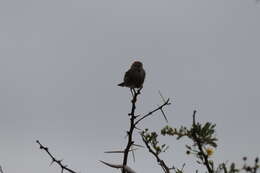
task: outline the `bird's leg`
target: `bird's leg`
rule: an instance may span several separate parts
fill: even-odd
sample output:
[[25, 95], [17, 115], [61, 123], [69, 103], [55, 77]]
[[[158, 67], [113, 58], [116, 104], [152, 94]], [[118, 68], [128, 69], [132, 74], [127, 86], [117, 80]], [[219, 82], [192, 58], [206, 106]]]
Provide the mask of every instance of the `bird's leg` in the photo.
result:
[[130, 90], [133, 97], [134, 95], [131, 87]]
[[130, 88], [130, 89], [132, 96], [133, 97], [134, 97], [133, 88]]

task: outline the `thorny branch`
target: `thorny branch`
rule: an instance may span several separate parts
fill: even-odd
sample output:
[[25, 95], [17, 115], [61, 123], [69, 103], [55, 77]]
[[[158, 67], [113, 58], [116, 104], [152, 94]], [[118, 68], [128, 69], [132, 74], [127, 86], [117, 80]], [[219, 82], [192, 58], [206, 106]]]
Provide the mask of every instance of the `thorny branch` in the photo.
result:
[[155, 112], [159, 110], [161, 110], [163, 114], [163, 107], [167, 105], [168, 105], [172, 104], [168, 101], [170, 100], [168, 98], [164, 103], [157, 108], [155, 109], [143, 116], [135, 122], [135, 126], [136, 125], [141, 121], [151, 115]]
[[133, 139], [132, 138], [133, 132], [135, 128], [135, 117], [136, 119], [135, 113], [137, 97], [141, 92], [140, 92], [142, 88], [141, 88], [136, 91], [133, 89], [134, 92], [132, 102], [131, 100], [132, 104], [131, 113], [129, 113], [130, 119], [130, 128], [128, 132], [127, 131], [128, 137], [128, 141], [126, 147], [124, 151], [123, 166], [122, 173], [126, 173], [125, 166], [127, 165], [128, 155], [129, 151], [131, 147], [134, 143]]
[[40, 147], [40, 149], [45, 151], [51, 158], [52, 159], [51, 164], [54, 163], [58, 164], [61, 168], [61, 173], [65, 172], [63, 171], [65, 170], [71, 173], [77, 173], [77, 172], [69, 168], [68, 167], [68, 166], [61, 163], [62, 161], [63, 160], [59, 160], [54, 157], [49, 151], [48, 147], [43, 146], [40, 142], [41, 141], [37, 140], [36, 143], [38, 143]]
[[134, 144], [133, 137], [132, 138], [134, 130], [136, 127], [136, 125], [144, 119], [151, 115], [155, 112], [159, 110], [161, 110], [163, 112], [162, 110], [164, 106], [169, 105], [170, 105], [169, 100], [169, 99], [160, 106], [147, 114], [141, 117], [141, 118], [137, 120], [135, 119], [139, 116], [136, 116], [135, 113], [136, 106], [137, 96], [142, 93], [140, 92], [142, 88], [141, 88], [136, 91], [133, 89], [134, 92], [133, 93], [132, 104], [131, 113], [129, 113], [130, 119], [130, 127], [128, 133], [127, 131], [128, 137], [128, 141], [126, 147], [124, 151], [123, 166], [122, 173], [126, 173], [125, 169], [124, 169], [127, 164], [128, 158], [128, 154], [130, 150], [132, 145]]

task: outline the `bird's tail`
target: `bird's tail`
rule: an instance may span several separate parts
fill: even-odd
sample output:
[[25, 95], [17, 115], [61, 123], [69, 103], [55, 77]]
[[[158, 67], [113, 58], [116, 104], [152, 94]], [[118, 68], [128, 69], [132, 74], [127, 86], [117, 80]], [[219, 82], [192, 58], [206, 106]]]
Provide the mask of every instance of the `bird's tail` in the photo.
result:
[[117, 85], [123, 87], [125, 86], [125, 83], [123, 82]]

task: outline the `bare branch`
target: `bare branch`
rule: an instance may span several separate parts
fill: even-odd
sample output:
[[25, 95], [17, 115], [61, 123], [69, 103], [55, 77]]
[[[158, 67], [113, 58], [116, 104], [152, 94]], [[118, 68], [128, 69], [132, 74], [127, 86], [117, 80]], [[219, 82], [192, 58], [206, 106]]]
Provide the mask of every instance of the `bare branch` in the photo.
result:
[[68, 166], [61, 163], [63, 161], [61, 160], [56, 159], [51, 153], [50, 153], [48, 148], [42, 145], [39, 141], [38, 139], [36, 142], [37, 143], [38, 143], [40, 147], [40, 149], [45, 151], [51, 158], [52, 160], [50, 165], [53, 163], [55, 163], [61, 167], [61, 173], [63, 173], [64, 169], [65, 170], [71, 173], [77, 173], [77, 172], [69, 168], [68, 167]]

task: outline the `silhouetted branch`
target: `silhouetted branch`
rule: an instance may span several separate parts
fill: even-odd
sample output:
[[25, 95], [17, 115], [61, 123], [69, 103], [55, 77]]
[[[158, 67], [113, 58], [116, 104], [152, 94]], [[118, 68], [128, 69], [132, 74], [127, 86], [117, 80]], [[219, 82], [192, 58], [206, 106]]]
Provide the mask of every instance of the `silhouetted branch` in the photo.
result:
[[192, 137], [194, 141], [198, 147], [199, 151], [199, 155], [203, 157], [200, 159], [204, 162], [203, 163], [206, 167], [209, 173], [213, 173], [214, 171], [209, 162], [208, 157], [208, 153], [207, 155], [203, 149], [203, 141], [199, 140], [201, 139], [197, 137], [197, 126], [195, 117], [196, 115], [196, 110], [194, 110], [193, 115], [193, 123], [191, 133]]
[[125, 150], [124, 149], [123, 166], [122, 173], [126, 173], [125, 166], [127, 165], [128, 155], [129, 152], [131, 147], [134, 143], [133, 139], [132, 138], [133, 132], [135, 128], [135, 120], [136, 118], [135, 113], [137, 97], [139, 95], [142, 88], [141, 88], [136, 91], [133, 89], [134, 92], [133, 97], [131, 103], [132, 101], [132, 104], [131, 113], [129, 113], [130, 119], [130, 126], [129, 131], [127, 131], [128, 136], [128, 140]]
[[170, 169], [172, 169], [168, 167], [162, 159], [160, 159], [159, 155], [150, 147], [149, 143], [142, 134], [141, 137], [142, 135], [142, 139], [146, 146], [148, 150], [156, 159], [158, 163], [162, 168], [165, 173], [170, 173]]
[[[130, 127], [128, 132], [127, 130], [128, 140], [126, 147], [124, 151], [123, 165], [125, 166], [127, 165], [128, 155], [129, 152], [131, 148], [134, 144], [133, 138], [132, 138], [134, 130], [135, 129], [137, 129], [136, 125], [142, 121], [144, 119], [148, 117], [154, 113], [155, 112], [159, 110], [161, 110], [161, 111], [165, 117], [166, 121], [167, 119], [163, 111], [163, 107], [167, 105], [170, 105], [169, 100], [168, 98], [163, 104], [159, 106], [155, 109], [147, 114], [143, 116], [137, 120], [135, 119], [141, 115], [137, 116], [135, 115], [136, 103], [138, 95], [139, 95], [142, 88], [141, 88], [137, 90], [137, 91], [133, 89], [130, 91], [133, 93], [133, 97], [131, 102], [132, 104], [131, 113], [127, 114], [130, 116]], [[124, 167], [123, 166], [122, 173], [125, 173]]]
[[51, 158], [52, 159], [51, 164], [54, 163], [55, 163], [61, 167], [61, 173], [63, 173], [64, 169], [65, 170], [71, 173], [77, 173], [77, 172], [69, 168], [68, 167], [67, 165], [63, 165], [61, 162], [63, 161], [61, 160], [59, 160], [54, 157], [49, 151], [48, 147], [43, 146], [37, 139], [36, 143], [38, 143], [40, 147], [40, 149], [45, 151]]

